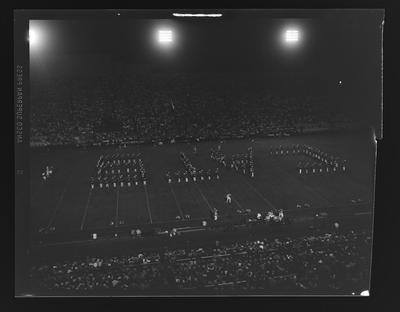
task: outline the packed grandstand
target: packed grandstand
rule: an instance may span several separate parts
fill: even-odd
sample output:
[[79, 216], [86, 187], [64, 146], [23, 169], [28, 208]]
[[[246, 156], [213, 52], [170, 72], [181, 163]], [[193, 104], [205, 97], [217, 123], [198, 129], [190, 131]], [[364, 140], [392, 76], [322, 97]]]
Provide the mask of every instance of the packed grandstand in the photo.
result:
[[32, 87], [31, 126], [31, 145], [90, 145], [138, 142], [173, 142], [177, 140], [236, 138], [266, 135], [287, 135], [313, 129], [330, 128], [349, 120], [339, 113], [331, 111], [324, 98], [304, 95], [288, 96], [270, 90], [261, 83], [262, 79], [249, 83], [246, 78], [224, 74], [214, 75], [181, 73], [172, 75], [163, 74], [141, 75], [101, 76], [88, 80], [78, 78], [70, 79], [65, 78], [39, 82]]
[[250, 239], [227, 243], [216, 242], [210, 246], [203, 243], [202, 247], [172, 248], [161, 248], [157, 251], [145, 251], [118, 256], [77, 258], [49, 263], [39, 263], [30, 270], [30, 286], [38, 292], [65, 291], [76, 294], [83, 293], [96, 293], [100, 291], [119, 291], [126, 294], [143, 291], [172, 290], [258, 290], [296, 294], [318, 291], [322, 294], [358, 294], [369, 287], [369, 279], [371, 236], [369, 232], [362, 230], [347, 230], [324, 232], [295, 238], [287, 237], [267, 237], [259, 239]]

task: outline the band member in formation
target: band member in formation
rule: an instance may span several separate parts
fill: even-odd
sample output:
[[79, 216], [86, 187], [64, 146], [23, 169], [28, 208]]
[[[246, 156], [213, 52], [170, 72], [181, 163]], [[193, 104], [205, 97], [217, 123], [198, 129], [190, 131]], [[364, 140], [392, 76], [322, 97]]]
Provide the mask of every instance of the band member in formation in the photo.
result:
[[197, 172], [198, 174], [198, 178], [202, 181], [204, 181], [204, 170], [203, 169], [199, 169]]
[[166, 174], [166, 176], [168, 183], [172, 183], [172, 180], [170, 172], [168, 171]]
[[214, 208], [214, 211], [213, 220], [216, 221], [218, 220], [218, 210]]
[[318, 174], [329, 173], [346, 172], [347, 168], [345, 162], [340, 163], [311, 162], [313, 163], [307, 162], [299, 162], [297, 165], [297, 171], [299, 175], [306, 175], [310, 174], [313, 175]]

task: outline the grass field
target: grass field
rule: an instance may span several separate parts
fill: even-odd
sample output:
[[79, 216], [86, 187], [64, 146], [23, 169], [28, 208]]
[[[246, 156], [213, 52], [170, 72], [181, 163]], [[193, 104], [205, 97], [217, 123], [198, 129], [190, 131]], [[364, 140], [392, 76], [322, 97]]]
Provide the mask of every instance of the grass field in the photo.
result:
[[[31, 218], [32, 230], [37, 231], [41, 228], [52, 227], [61, 232], [110, 227], [110, 222], [123, 220], [125, 224], [155, 223], [173, 221], [177, 215], [190, 214], [192, 219], [208, 218], [210, 209], [217, 208], [222, 217], [234, 214], [237, 209], [249, 209], [262, 212], [275, 208], [282, 208], [289, 213], [296, 208], [296, 204], [308, 203], [313, 207], [319, 207], [326, 210], [338, 206], [350, 204], [352, 199], [363, 199], [371, 210], [373, 206], [375, 146], [368, 132], [350, 134], [325, 134], [279, 138], [225, 141], [222, 145], [223, 151], [227, 154], [246, 152], [248, 147], [253, 146], [255, 158], [255, 175], [253, 179], [228, 169], [220, 168], [220, 180], [168, 184], [165, 179], [165, 172], [184, 168], [178, 156], [180, 151], [186, 152], [193, 164], [206, 169], [218, 166], [209, 156], [210, 148], [217, 146], [218, 142], [205, 142], [197, 144], [198, 152], [195, 156], [192, 152], [193, 144], [183, 143], [159, 146], [143, 145], [131, 146], [121, 149], [115, 147], [111, 148], [87, 150], [67, 149], [48, 151], [31, 149], [30, 159], [31, 163]], [[118, 151], [141, 152], [149, 180], [147, 185], [108, 191], [90, 190], [89, 177], [93, 174], [98, 157], [102, 154], [109, 154]], [[327, 174], [299, 177], [296, 173], [296, 164], [303, 156], [270, 157], [267, 153], [268, 147], [283, 144], [308, 144], [348, 160], [350, 171], [344, 174]], [[41, 173], [47, 164], [55, 167], [55, 173], [45, 184], [41, 178]], [[225, 195], [229, 191], [233, 198], [231, 205], [225, 204]]]

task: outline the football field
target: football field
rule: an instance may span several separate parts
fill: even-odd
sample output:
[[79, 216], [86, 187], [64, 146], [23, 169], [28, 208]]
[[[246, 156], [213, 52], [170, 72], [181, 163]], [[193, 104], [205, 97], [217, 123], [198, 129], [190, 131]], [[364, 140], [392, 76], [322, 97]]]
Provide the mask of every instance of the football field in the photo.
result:
[[[182, 143], [163, 145], [135, 145], [124, 148], [115, 147], [91, 149], [59, 149], [50, 151], [31, 149], [30, 208], [32, 230], [36, 232], [44, 228], [53, 228], [58, 232], [73, 232], [124, 225], [157, 224], [176, 220], [177, 216], [184, 217], [189, 214], [192, 220], [209, 218], [211, 210], [217, 209], [222, 218], [228, 218], [241, 210], [264, 213], [273, 209], [282, 209], [288, 214], [295, 211], [297, 215], [302, 213], [297, 206], [306, 204], [321, 211], [328, 211], [339, 206], [353, 205], [352, 200], [357, 200], [372, 211], [374, 186], [375, 146], [369, 133], [356, 133], [352, 134], [336, 133], [287, 137], [234, 140], [223, 141], [221, 148], [226, 155], [245, 153], [249, 147], [253, 146], [255, 165], [255, 178], [219, 165], [210, 157], [210, 149], [218, 146], [220, 142], [206, 142], [196, 143], [197, 153], [193, 152], [194, 143]], [[96, 162], [101, 155], [126, 152], [141, 153], [148, 178], [146, 185], [103, 189], [91, 189], [89, 181], [90, 177], [96, 173]], [[307, 157], [303, 155], [272, 156], [268, 154], [269, 147], [293, 144], [307, 144], [339, 157], [347, 159], [349, 171], [344, 173], [326, 173], [303, 176], [299, 176], [296, 170], [296, 164]], [[173, 172], [184, 169], [183, 164], [179, 157], [179, 152], [184, 152], [197, 168], [214, 170], [218, 165], [221, 178], [194, 182], [168, 183], [165, 177], [167, 171]], [[40, 176], [46, 165], [54, 166], [54, 175], [45, 183]], [[225, 203], [225, 196], [228, 192], [233, 195], [231, 204]]]

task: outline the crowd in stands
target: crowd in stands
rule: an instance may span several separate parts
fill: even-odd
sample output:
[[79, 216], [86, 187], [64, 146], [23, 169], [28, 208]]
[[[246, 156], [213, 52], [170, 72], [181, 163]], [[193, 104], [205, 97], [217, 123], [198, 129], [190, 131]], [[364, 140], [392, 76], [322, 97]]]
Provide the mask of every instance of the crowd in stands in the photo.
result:
[[181, 73], [172, 75], [164, 74], [144, 74], [98, 77], [90, 80], [81, 78], [52, 80], [48, 82], [33, 82], [31, 90], [31, 144], [58, 145], [90, 145], [145, 141], [156, 142], [169, 142], [177, 140], [188, 140], [209, 138], [216, 139], [223, 137], [240, 137], [250, 135], [267, 135], [275, 133], [292, 133], [306, 127], [325, 127], [334, 117], [326, 107], [324, 100], [309, 96], [284, 96], [268, 91], [267, 86], [259, 86], [243, 83], [247, 79], [223, 74], [187, 74]]
[[166, 247], [162, 250], [137, 253], [124, 256], [85, 258], [78, 260], [70, 260], [49, 264], [38, 264], [30, 269], [30, 278], [32, 285], [45, 291], [82, 291], [115, 290], [123, 291], [162, 290], [206, 289], [217, 290], [234, 289], [275, 291], [273, 290], [285, 290], [294, 292], [320, 290], [328, 293], [337, 291], [350, 292], [367, 289], [369, 281], [369, 259], [371, 244], [371, 235], [362, 230], [346, 230], [305, 236], [296, 238], [266, 238], [259, 240], [254, 239], [231, 243], [216, 242], [210, 246], [202, 246], [202, 248], [185, 248], [171, 249]]

